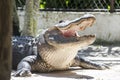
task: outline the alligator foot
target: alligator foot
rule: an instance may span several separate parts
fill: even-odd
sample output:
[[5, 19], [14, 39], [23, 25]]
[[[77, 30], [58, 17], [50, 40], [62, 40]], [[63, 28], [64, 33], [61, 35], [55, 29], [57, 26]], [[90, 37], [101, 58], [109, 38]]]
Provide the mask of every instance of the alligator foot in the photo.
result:
[[73, 66], [79, 66], [86, 69], [93, 69], [100, 70], [109, 69], [109, 67], [105, 64], [96, 63], [85, 58], [84, 58], [77, 56], [74, 60], [72, 67]]
[[30, 70], [26, 69], [22, 68], [24, 69], [17, 70], [17, 72], [15, 72], [13, 76], [19, 77], [17, 76], [24, 77], [29, 76], [27, 77], [31, 76], [32, 72], [31, 74]]
[[33, 61], [35, 61], [37, 56], [36, 55], [33, 55], [25, 57], [22, 61], [21, 59], [21, 62], [18, 64], [16, 74], [15, 72], [14, 76], [19, 77], [17, 76], [23, 77], [27, 76], [25, 77], [30, 76], [31, 76], [32, 72], [31, 74], [31, 64], [35, 62]]
[[97, 64], [97, 68], [96, 69], [102, 70], [107, 69], [111, 69], [107, 66], [109, 65], [104, 64], [100, 64], [94, 63]]

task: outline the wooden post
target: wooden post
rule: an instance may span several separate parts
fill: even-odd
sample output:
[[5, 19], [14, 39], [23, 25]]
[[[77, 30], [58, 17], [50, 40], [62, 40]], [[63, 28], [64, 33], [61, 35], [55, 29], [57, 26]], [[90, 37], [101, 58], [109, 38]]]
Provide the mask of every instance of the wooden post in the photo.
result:
[[115, 10], [114, 11], [114, 6], [115, 0], [110, 0], [110, 11], [112, 14]]
[[0, 0], [0, 80], [10, 80], [11, 66], [11, 42], [12, 28], [11, 23], [12, 25], [11, 15], [12, 17], [11, 10], [11, 0]]

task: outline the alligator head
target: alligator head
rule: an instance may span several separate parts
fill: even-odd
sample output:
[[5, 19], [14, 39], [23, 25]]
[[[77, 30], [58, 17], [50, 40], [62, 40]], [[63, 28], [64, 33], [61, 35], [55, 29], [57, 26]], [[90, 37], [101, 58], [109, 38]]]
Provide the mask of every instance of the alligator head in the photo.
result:
[[87, 35], [81, 36], [76, 32], [81, 31], [83, 31], [86, 27], [90, 26], [94, 23], [95, 19], [96, 18], [92, 15], [85, 15], [77, 19], [71, 21], [63, 22], [60, 23], [54, 26], [54, 27], [47, 30], [44, 35], [45, 43], [40, 45], [40, 47], [38, 44], [38, 50], [40, 54], [42, 59], [44, 60], [49, 64], [55, 67], [56, 68], [62, 69], [67, 67], [67, 65], [69, 65], [75, 57], [77, 53], [77, 51], [81, 49], [82, 47], [87, 46], [91, 44], [95, 41], [95, 35]]

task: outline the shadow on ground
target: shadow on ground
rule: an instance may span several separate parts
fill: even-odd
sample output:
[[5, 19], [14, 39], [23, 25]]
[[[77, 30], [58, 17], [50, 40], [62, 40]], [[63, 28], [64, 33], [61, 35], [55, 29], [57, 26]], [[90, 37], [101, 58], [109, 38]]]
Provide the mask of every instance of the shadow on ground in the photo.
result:
[[[90, 79], [94, 79], [94, 77], [87, 75], [81, 74], [77, 74], [76, 72], [77, 70], [82, 71], [82, 69], [73, 69], [75, 70], [71, 69], [70, 70], [62, 71], [57, 71], [46, 73], [33, 73], [31, 77], [17, 77], [11, 76], [11, 80], [24, 80], [22, 79], [28, 80], [26, 79], [30, 80], [34, 80], [32, 79], [36, 80], [40, 79], [45, 80], [52, 80], [50, 79], [54, 80], [59, 79], [64, 80], [68, 79], [69, 80], [73, 79], [78, 80], [79, 78], [79, 80], [83, 79], [87, 80]], [[16, 72], [14, 71], [13, 71], [12, 74]]]
[[[94, 79], [94, 77], [88, 75], [78, 74], [74, 72], [78, 69], [75, 70], [71, 70], [63, 71], [58, 71], [47, 73], [41, 73], [34, 76], [36, 76], [40, 75], [46, 77], [51, 77], [62, 78], [66, 78], [79, 79]], [[81, 71], [82, 71], [82, 70], [81, 69]]]

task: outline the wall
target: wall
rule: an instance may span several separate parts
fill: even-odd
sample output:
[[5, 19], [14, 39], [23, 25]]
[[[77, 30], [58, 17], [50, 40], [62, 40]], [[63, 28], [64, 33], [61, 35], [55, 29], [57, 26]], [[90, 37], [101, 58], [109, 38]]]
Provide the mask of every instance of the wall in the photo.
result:
[[[96, 16], [96, 21], [93, 26], [94, 27], [87, 28], [84, 32], [80, 32], [80, 34], [96, 34], [97, 38], [108, 41], [120, 41], [120, 15], [119, 11], [118, 13], [100, 12], [51, 12], [47, 11], [47, 12], [42, 11], [38, 13], [39, 17], [37, 18], [39, 19], [38, 26], [38, 32], [42, 31], [40, 30], [43, 29], [54, 26], [56, 24], [61, 20], [71, 20], [81, 16], [85, 14], [92, 14]], [[20, 20], [21, 30], [22, 28], [22, 27], [24, 24], [24, 12], [19, 12]]]

